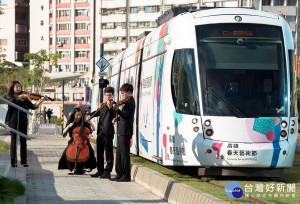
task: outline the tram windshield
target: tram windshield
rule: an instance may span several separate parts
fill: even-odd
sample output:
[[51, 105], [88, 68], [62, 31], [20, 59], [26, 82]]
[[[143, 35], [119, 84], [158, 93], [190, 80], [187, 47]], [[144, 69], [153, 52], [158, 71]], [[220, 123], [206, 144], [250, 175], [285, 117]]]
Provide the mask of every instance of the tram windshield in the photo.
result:
[[196, 26], [197, 43], [202, 93], [203, 114], [213, 116], [235, 116], [240, 118], [259, 117], [280, 117], [287, 116], [287, 82], [284, 52], [284, 46], [281, 27], [253, 24], [215, 24], [213, 25], [202, 25]]

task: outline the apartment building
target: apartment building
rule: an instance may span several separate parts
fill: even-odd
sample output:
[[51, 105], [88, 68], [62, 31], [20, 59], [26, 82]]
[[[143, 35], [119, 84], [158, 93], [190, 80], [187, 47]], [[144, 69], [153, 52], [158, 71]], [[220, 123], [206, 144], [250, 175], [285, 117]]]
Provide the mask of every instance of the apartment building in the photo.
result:
[[[198, 0], [126, 0], [102, 0], [97, 2], [96, 30], [97, 32], [96, 44], [104, 43], [104, 56], [108, 59], [113, 57], [132, 43], [136, 42], [140, 37], [152, 31], [157, 25], [155, 20], [167, 10], [174, 6], [181, 6], [185, 5], [192, 6], [196, 6], [201, 2]], [[97, 47], [96, 56], [100, 56], [100, 49]]]
[[[47, 65], [50, 72], [49, 77], [58, 81], [54, 86], [48, 87], [44, 90], [44, 94], [56, 99], [56, 102], [43, 102], [44, 106], [53, 109], [55, 115], [59, 116], [61, 109], [61, 102], [64, 98], [65, 110], [66, 115], [75, 106], [87, 100], [87, 96], [89, 96], [89, 88], [91, 81], [91, 71], [95, 65], [94, 52], [94, 0], [30, 0], [31, 30], [31, 35], [30, 52], [36, 52], [42, 49], [46, 49], [48, 53], [58, 53], [62, 56], [58, 61], [58, 66], [54, 66], [50, 63]], [[64, 90], [62, 88], [62, 80], [64, 77], [65, 81]], [[72, 80], [68, 80], [71, 76], [76, 76]]]
[[30, 43], [29, 34], [29, 19], [30, 21], [29, 14], [29, 0], [20, 0], [16, 1], [10, 0], [0, 0], [0, 6], [4, 14], [0, 16], [0, 48], [1, 54], [6, 54], [6, 60], [14, 63], [21, 66], [25, 63], [24, 58], [24, 54], [29, 52], [29, 41]]

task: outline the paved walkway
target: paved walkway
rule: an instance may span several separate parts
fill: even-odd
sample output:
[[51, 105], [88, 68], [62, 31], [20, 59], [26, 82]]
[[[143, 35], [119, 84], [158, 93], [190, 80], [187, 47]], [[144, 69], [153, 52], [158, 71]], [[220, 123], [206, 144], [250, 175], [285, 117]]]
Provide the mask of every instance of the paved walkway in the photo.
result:
[[[59, 159], [63, 151], [67, 144], [67, 141], [61, 136], [44, 135], [40, 136], [35, 136], [35, 138], [28, 142], [28, 162], [30, 166], [27, 170], [27, 203], [64, 203], [72, 201], [72, 203], [153, 203], [166, 203], [165, 201], [134, 182], [129, 182], [123, 183], [115, 182], [104, 179], [92, 178], [88, 175], [68, 175], [69, 170], [58, 170], [57, 168]], [[95, 169], [90, 173], [96, 173]]]

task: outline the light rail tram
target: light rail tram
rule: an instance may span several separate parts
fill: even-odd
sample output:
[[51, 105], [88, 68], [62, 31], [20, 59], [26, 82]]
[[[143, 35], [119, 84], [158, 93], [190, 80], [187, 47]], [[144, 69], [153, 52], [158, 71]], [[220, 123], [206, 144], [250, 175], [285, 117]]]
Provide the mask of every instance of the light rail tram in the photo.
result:
[[[134, 87], [134, 96], [136, 103], [134, 126], [134, 133], [131, 144], [131, 153], [135, 154], [165, 166], [194, 166], [199, 167], [198, 175], [225, 175], [278, 177], [283, 176], [284, 168], [292, 167], [295, 153], [297, 134], [297, 105], [295, 73], [295, 54], [293, 37], [287, 21], [279, 15], [267, 12], [250, 9], [234, 8], [216, 8], [182, 13], [166, 21], [156, 29], [117, 55], [108, 69], [108, 75], [109, 85], [116, 89], [116, 101], [121, 99], [118, 90], [123, 83], [131, 83]], [[116, 145], [116, 136], [113, 144]]]

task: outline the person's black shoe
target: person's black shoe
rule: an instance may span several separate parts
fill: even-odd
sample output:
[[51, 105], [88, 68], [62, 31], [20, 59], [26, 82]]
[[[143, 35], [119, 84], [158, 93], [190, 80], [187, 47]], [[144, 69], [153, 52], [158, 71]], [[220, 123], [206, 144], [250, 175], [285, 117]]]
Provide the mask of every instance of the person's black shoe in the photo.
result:
[[123, 177], [119, 179], [116, 179], [116, 182], [129, 182], [132, 180], [129, 178]]
[[11, 167], [17, 167], [17, 164], [11, 164]]
[[29, 167], [29, 165], [27, 164], [22, 164], [24, 168], [25, 167]]
[[94, 174], [89, 175], [92, 177], [99, 177], [103, 174], [102, 173], [98, 171]]
[[105, 179], [110, 179], [111, 177], [111, 176], [110, 172], [105, 172], [99, 177]]
[[115, 181], [123, 177], [119, 175], [117, 175], [113, 178], [108, 179], [111, 181]]

